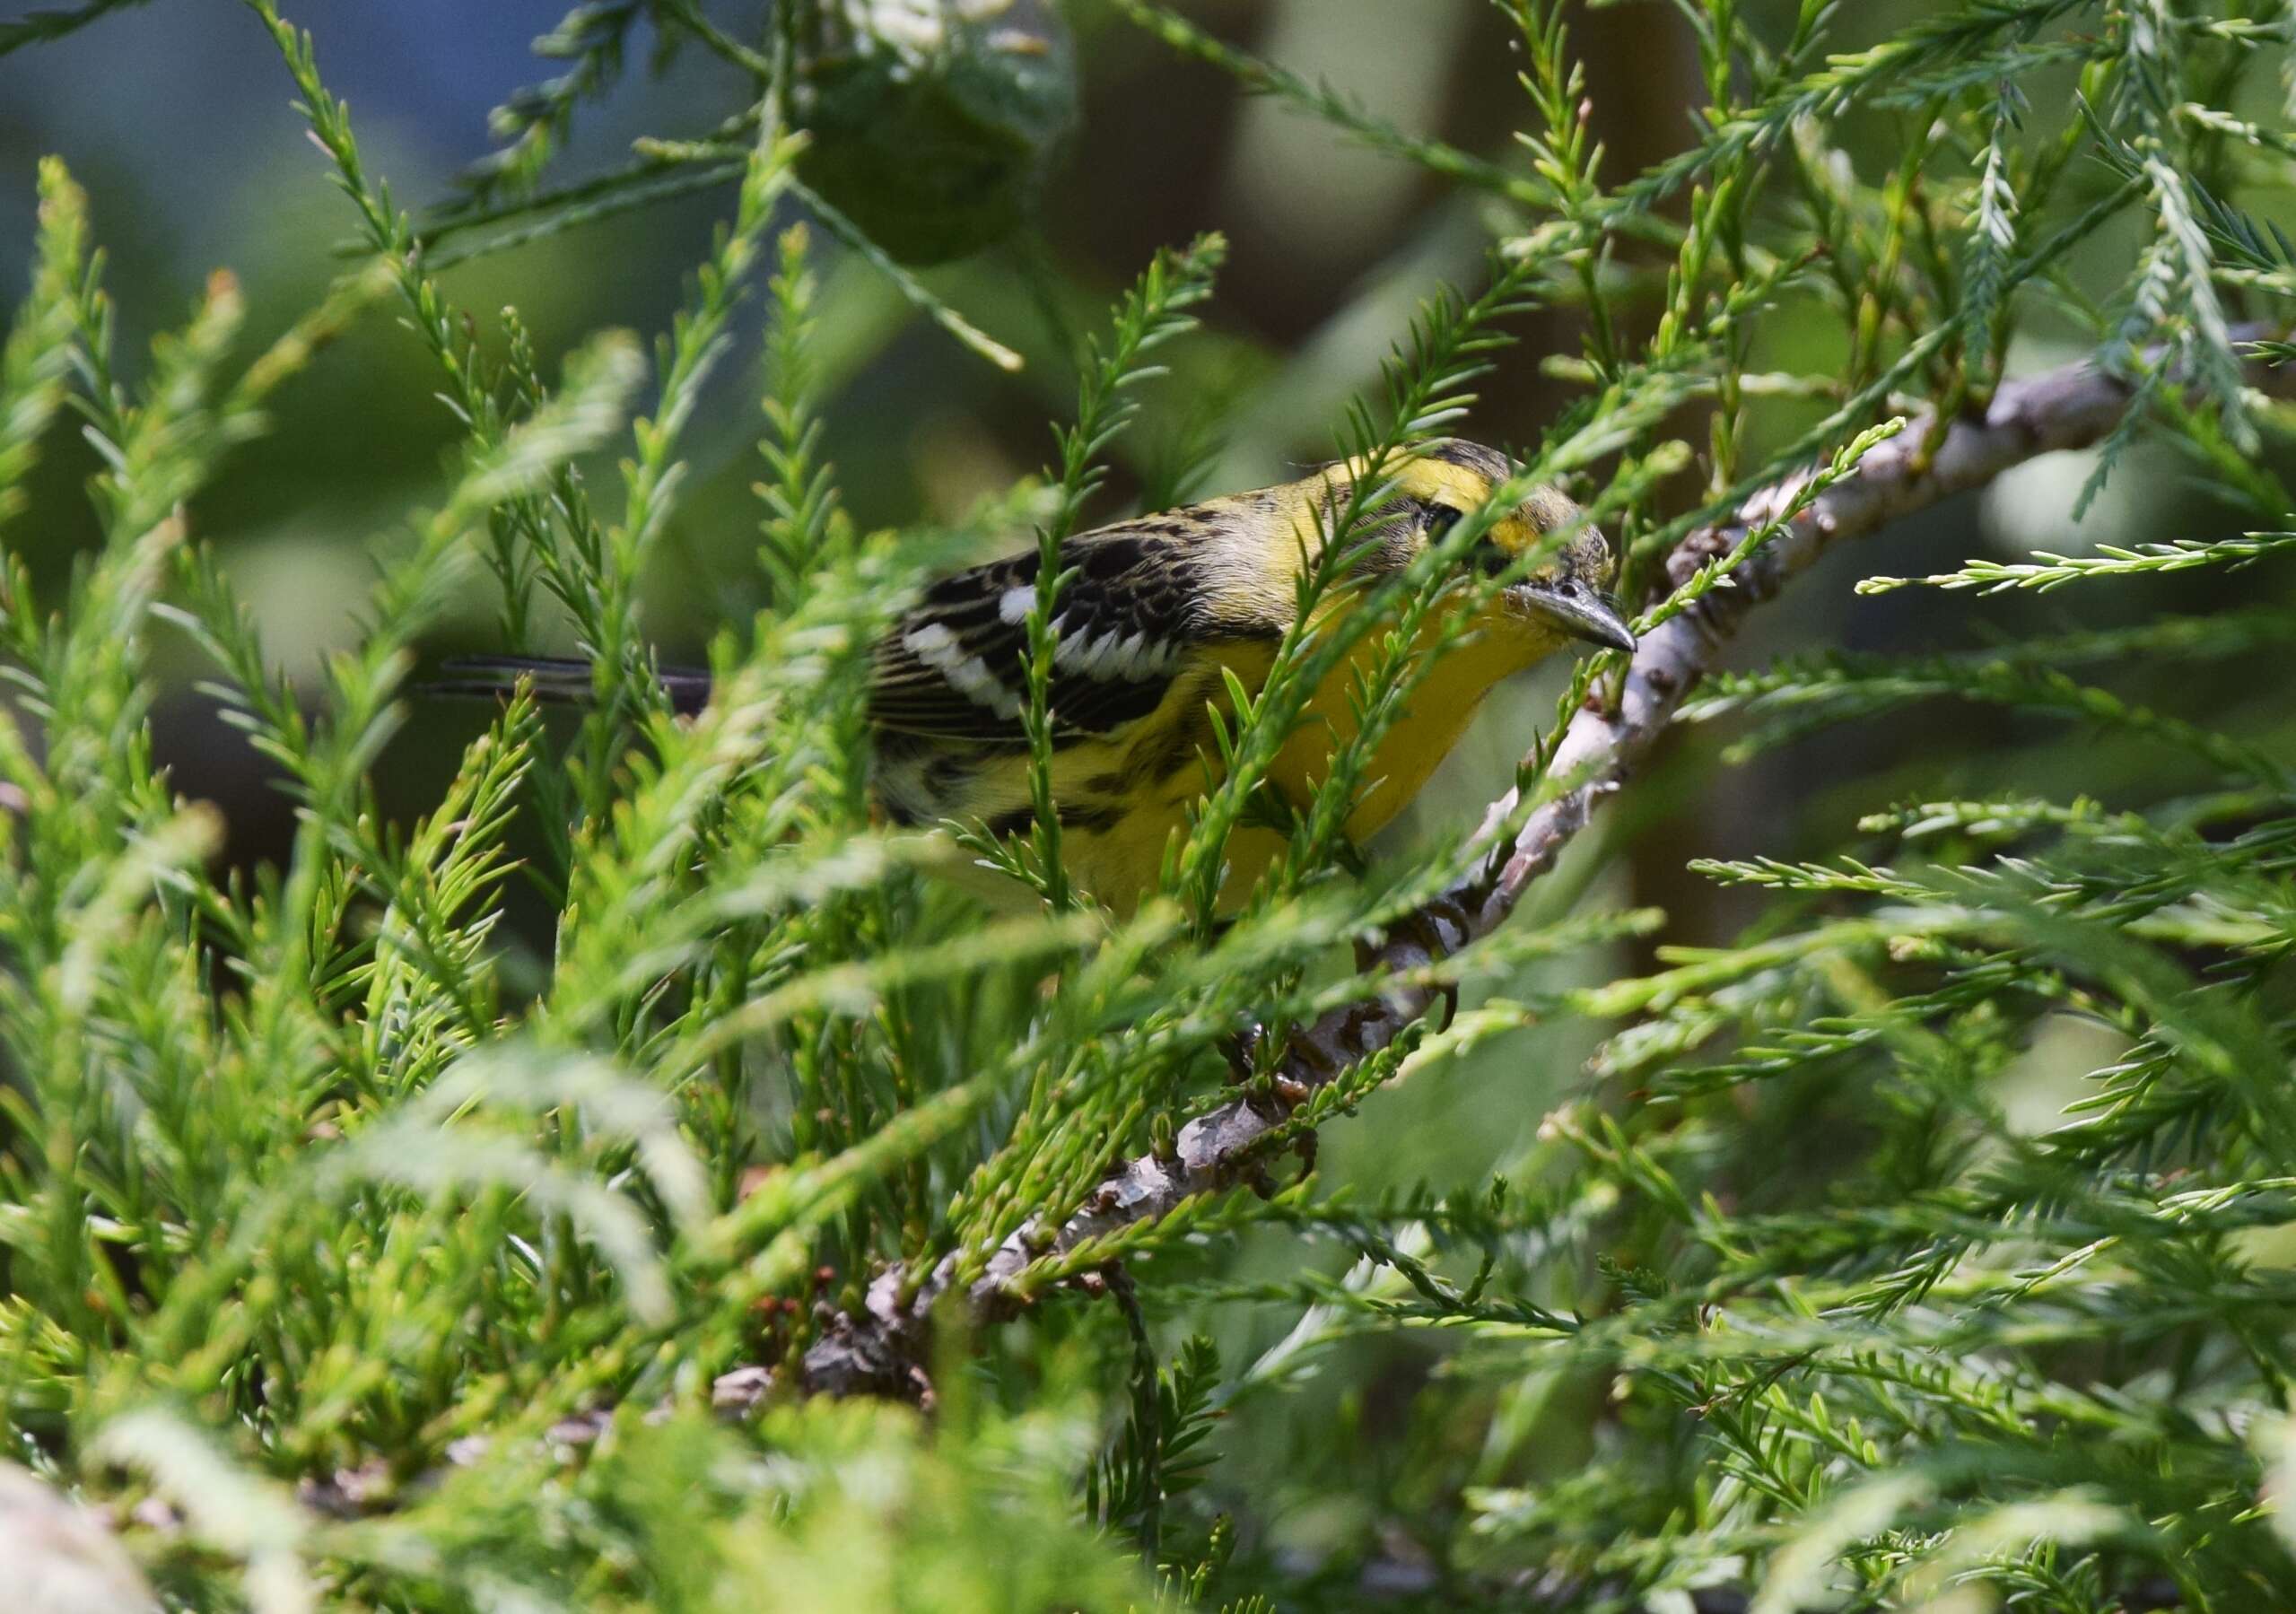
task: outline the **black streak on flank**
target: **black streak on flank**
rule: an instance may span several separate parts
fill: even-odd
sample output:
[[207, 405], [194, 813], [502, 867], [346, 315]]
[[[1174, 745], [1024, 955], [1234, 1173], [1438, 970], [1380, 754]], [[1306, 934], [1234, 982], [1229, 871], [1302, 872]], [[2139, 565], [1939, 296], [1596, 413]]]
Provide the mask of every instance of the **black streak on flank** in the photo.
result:
[[991, 836], [999, 839], [1008, 839], [1028, 833], [1035, 821], [1034, 808], [1020, 807], [991, 816], [985, 823], [985, 828]]
[[926, 766], [926, 786], [934, 795], [944, 798], [955, 792], [973, 771], [973, 764], [966, 756], [952, 754], [938, 757]]
[[[1061, 807], [1057, 816], [1061, 827], [1093, 833], [1105, 833], [1113, 829], [1123, 816], [1122, 810], [1114, 807], [1070, 805]], [[985, 827], [992, 838], [1009, 839], [1027, 834], [1033, 827], [1035, 816], [1032, 808], [1019, 807], [999, 814], [986, 820]]]
[[1113, 829], [1124, 816], [1121, 808], [1108, 806], [1078, 806], [1061, 807], [1058, 816], [1062, 826], [1093, 833], [1104, 833]]

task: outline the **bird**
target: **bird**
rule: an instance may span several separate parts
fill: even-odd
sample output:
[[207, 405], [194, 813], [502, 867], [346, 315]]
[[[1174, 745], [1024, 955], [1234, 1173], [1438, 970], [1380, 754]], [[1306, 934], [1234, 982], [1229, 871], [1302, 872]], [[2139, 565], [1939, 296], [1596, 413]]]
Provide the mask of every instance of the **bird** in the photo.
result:
[[[1212, 711], [1229, 707], [1228, 674], [1256, 696], [1299, 609], [1298, 582], [1367, 466], [1357, 458], [1323, 465], [1294, 481], [1103, 526], [1061, 541], [1049, 699], [1052, 798], [1061, 824], [1061, 865], [1068, 881], [1122, 917], [1158, 886], [1167, 842], [1185, 830], [1190, 807], [1219, 777]], [[1036, 605], [1040, 555], [1032, 551], [974, 566], [933, 582], [874, 647], [868, 704], [875, 810], [888, 825], [932, 831], [956, 824], [1000, 837], [1027, 834], [1035, 821], [1026, 730], [1027, 623]], [[1376, 746], [1344, 832], [1358, 845], [1394, 818], [1452, 749], [1484, 697], [1503, 680], [1576, 641], [1631, 652], [1636, 638], [1605, 589], [1615, 570], [1609, 543], [1582, 509], [1555, 486], [1541, 485], [1496, 517], [1457, 563], [1460, 582], [1506, 572], [1532, 551], [1548, 552], [1471, 608], [1470, 620], [1421, 632], [1434, 659], [1403, 712]], [[1507, 456], [1462, 438], [1427, 441], [1382, 466], [1375, 502], [1350, 540], [1347, 576], [1314, 606], [1313, 627], [1358, 606], [1379, 578], [1401, 571], [1518, 473]], [[1376, 654], [1380, 634], [1367, 635], [1319, 683], [1267, 780], [1296, 808], [1313, 800], [1334, 750], [1358, 732], [1352, 678]], [[590, 664], [578, 658], [481, 657], [448, 663], [436, 693], [501, 693], [527, 681], [539, 699], [582, 702], [590, 693]], [[1218, 905], [1231, 912], [1287, 843], [1274, 829], [1246, 824], [1233, 833]], [[675, 711], [698, 713], [710, 694], [707, 672], [667, 667], [658, 672]], [[993, 899], [1016, 894], [1001, 877], [982, 886]]]

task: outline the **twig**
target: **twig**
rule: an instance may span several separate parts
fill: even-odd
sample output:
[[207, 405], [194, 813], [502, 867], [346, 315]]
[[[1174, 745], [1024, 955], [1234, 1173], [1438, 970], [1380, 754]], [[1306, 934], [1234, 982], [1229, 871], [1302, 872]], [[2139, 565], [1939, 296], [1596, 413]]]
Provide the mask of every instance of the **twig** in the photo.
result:
[[[1590, 702], [1571, 720], [1545, 772], [1574, 785], [1530, 814], [1510, 842], [1496, 849], [1480, 868], [1391, 932], [1369, 961], [1402, 980], [1495, 930], [1654, 747], [1682, 702], [1749, 615], [1836, 542], [1871, 534], [1902, 518], [1984, 484], [2038, 455], [2093, 445], [2112, 432], [2130, 402], [2126, 384], [2088, 361], [2000, 387], [1982, 418], [1956, 418], [1934, 440], [1928, 415], [1867, 452], [1850, 475], [1819, 495], [1733, 576], [1731, 581], [1643, 636], [1614, 701]], [[1183, 1127], [1167, 1156], [1147, 1152], [1115, 1167], [1089, 1202], [1050, 1237], [1033, 1226], [1006, 1241], [966, 1295], [970, 1322], [993, 1323], [1018, 1310], [1008, 1285], [1031, 1261], [1168, 1213], [1192, 1198], [1225, 1191], [1245, 1178], [1293, 1105], [1261, 1107], [1239, 1097]], [[917, 1395], [930, 1312], [946, 1291], [954, 1261], [945, 1261], [904, 1304], [905, 1271], [896, 1267], [873, 1281], [860, 1313], [832, 1313], [803, 1363], [804, 1388], [814, 1392]], [[1401, 984], [1392, 993], [1334, 1011], [1294, 1034], [1275, 1088], [1297, 1098], [1380, 1052], [1435, 1006], [1438, 989]], [[1791, 507], [1811, 471], [1802, 471], [1755, 493], [1731, 521], [1691, 532], [1667, 558], [1668, 580], [1675, 587]], [[1492, 837], [1513, 817], [1518, 801], [1513, 790], [1488, 808], [1480, 834]], [[2283, 388], [2296, 379], [2266, 374]]]

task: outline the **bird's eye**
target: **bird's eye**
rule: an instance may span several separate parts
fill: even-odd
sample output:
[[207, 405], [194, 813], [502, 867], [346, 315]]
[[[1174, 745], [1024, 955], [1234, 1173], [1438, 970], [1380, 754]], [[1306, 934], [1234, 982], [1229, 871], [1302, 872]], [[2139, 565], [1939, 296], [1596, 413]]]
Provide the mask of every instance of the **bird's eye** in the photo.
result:
[[1431, 546], [1438, 543], [1460, 520], [1463, 512], [1454, 507], [1439, 504], [1430, 504], [1426, 507], [1424, 528], [1426, 542]]

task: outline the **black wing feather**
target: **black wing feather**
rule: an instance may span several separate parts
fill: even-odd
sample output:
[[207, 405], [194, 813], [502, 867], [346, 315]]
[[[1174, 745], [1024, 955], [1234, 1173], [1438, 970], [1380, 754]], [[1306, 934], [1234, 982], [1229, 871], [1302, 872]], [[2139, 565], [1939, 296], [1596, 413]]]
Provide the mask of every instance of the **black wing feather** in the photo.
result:
[[[1195, 636], [1188, 556], [1174, 533], [1116, 528], [1076, 537], [1061, 547], [1062, 567], [1077, 573], [1061, 591], [1056, 618], [1061, 647], [1048, 696], [1056, 736], [1069, 739], [1106, 734], [1152, 713], [1165, 697], [1181, 646]], [[1025, 600], [1037, 578], [1038, 557], [1025, 554], [942, 579], [877, 646], [869, 711], [879, 729], [941, 741], [1007, 748], [1026, 744], [1019, 716], [1026, 698]]]
[[[1061, 546], [1062, 566], [1076, 572], [1061, 594], [1056, 621], [1060, 641], [1049, 697], [1057, 737], [1104, 736], [1152, 713], [1166, 696], [1183, 646], [1207, 633], [1183, 525], [1167, 519], [1106, 528], [1073, 537]], [[1038, 557], [1024, 554], [942, 578], [878, 644], [874, 655], [869, 715], [880, 732], [932, 741], [1002, 749], [1026, 745], [1020, 715], [1026, 703], [1026, 612], [1017, 608], [1036, 582]], [[427, 689], [435, 694], [501, 694], [523, 676], [541, 700], [586, 703], [591, 692], [587, 659], [497, 657], [450, 660]], [[663, 667], [659, 673], [677, 712], [697, 712], [709, 698], [710, 676], [701, 669]]]

